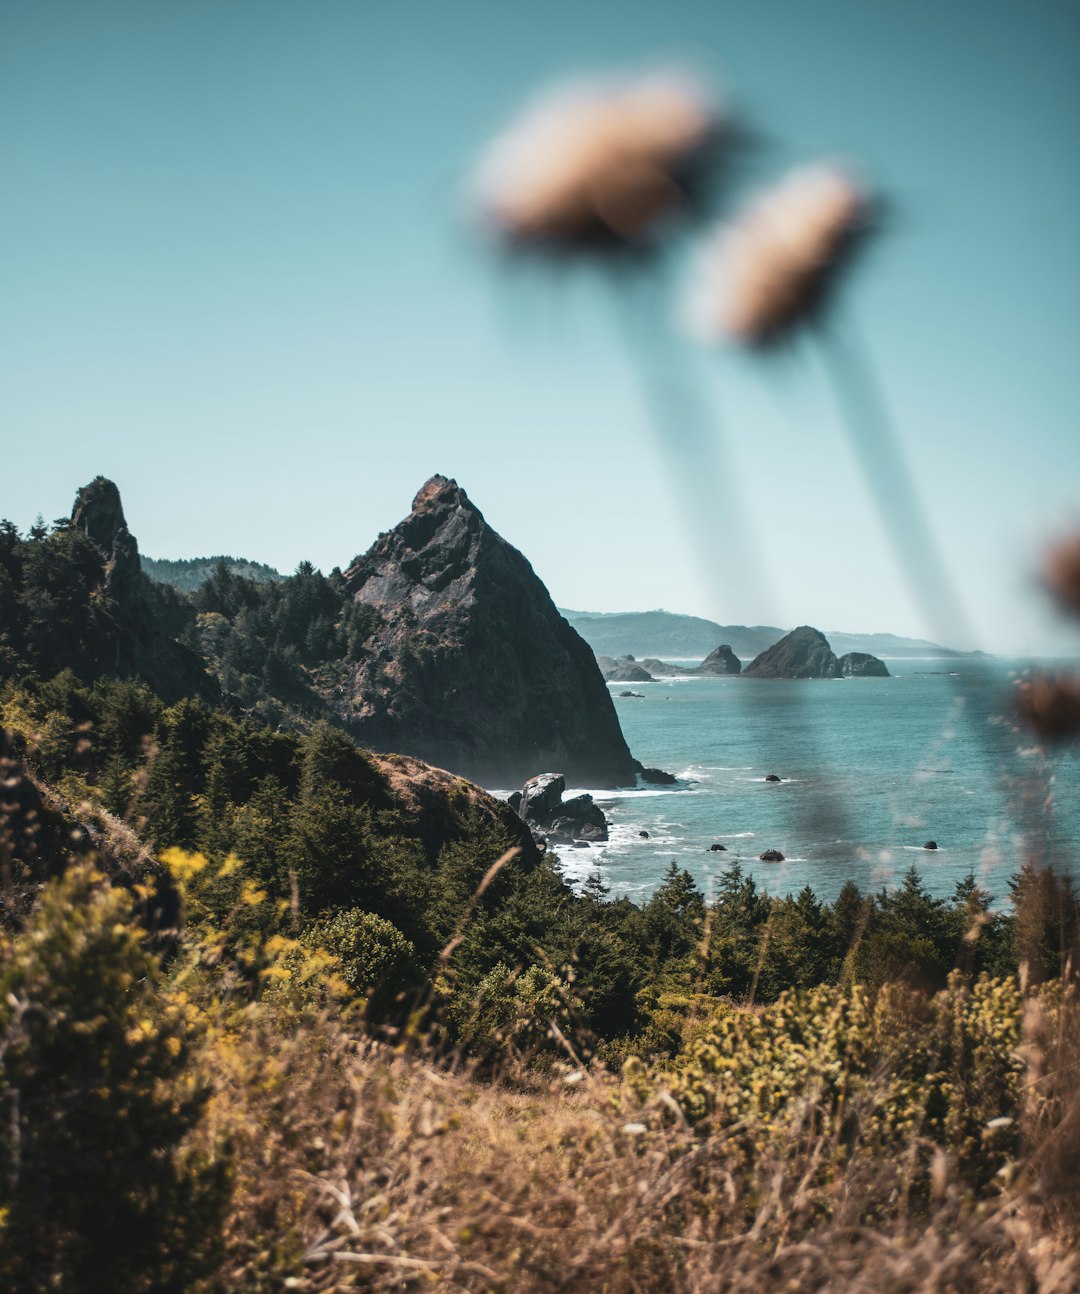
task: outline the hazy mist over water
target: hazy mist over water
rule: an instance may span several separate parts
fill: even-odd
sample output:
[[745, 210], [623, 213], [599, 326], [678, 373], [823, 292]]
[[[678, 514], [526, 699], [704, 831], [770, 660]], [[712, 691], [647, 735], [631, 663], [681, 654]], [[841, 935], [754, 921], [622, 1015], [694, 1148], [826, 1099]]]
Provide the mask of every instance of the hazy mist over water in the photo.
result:
[[[870, 890], [897, 883], [915, 862], [932, 892], [946, 897], [970, 870], [1000, 902], [1008, 896], [1007, 879], [1032, 855], [1071, 871], [1080, 835], [1080, 791], [1076, 753], [1040, 751], [1009, 717], [1012, 683], [1024, 661], [889, 660], [892, 677], [830, 681], [696, 678], [610, 685], [629, 746], [644, 763], [669, 769], [680, 777], [680, 786], [595, 794], [613, 824], [607, 845], [559, 849], [566, 875], [579, 881], [599, 864], [614, 896], [647, 897], [673, 858], [709, 892], [710, 879], [737, 858], [767, 892], [782, 894], [810, 885], [821, 898], [832, 899], [848, 878]], [[772, 847], [786, 855], [782, 864], [760, 862], [757, 855]], [[928, 838], [938, 841], [937, 852], [921, 848]], [[770, 772], [785, 779], [779, 784], [763, 781]], [[643, 694], [642, 699], [618, 696], [627, 689]], [[726, 852], [708, 852], [713, 842], [726, 845]]]

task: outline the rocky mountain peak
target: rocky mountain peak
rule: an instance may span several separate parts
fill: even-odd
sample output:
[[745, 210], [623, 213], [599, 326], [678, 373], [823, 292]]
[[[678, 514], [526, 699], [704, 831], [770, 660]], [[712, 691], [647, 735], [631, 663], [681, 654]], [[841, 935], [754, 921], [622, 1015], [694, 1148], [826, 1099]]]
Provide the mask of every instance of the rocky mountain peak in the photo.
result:
[[128, 529], [118, 488], [114, 482], [101, 475], [78, 491], [72, 513], [72, 525], [85, 533], [101, 551], [106, 561], [104, 571], [106, 592], [112, 597], [127, 601], [137, 597], [143, 583], [137, 541]]
[[466, 493], [455, 480], [436, 473], [424, 484], [413, 499], [412, 512], [417, 513], [439, 508], [469, 507], [476, 511], [475, 507], [468, 498]]
[[102, 476], [98, 476], [91, 482], [78, 490], [71, 517], [72, 525], [81, 530], [106, 554], [111, 553], [118, 537], [131, 539], [125, 519], [119, 490], [114, 482]]
[[633, 784], [637, 769], [623, 738], [613, 704], [590, 649], [557, 611], [547, 591], [523, 555], [496, 533], [455, 481], [436, 474], [417, 492], [411, 512], [345, 572], [346, 588], [355, 601], [371, 609], [377, 627], [338, 702], [342, 718], [363, 745], [410, 754], [492, 785], [515, 785], [546, 767], [562, 768], [572, 783], [602, 786]]
[[182, 609], [142, 573], [137, 541], [128, 528], [117, 484], [101, 475], [78, 490], [71, 516], [71, 527], [83, 532], [97, 550], [100, 575], [95, 581], [104, 597], [98, 604], [104, 615], [103, 640], [94, 669], [124, 677], [140, 677], [169, 701], [188, 695], [214, 696], [216, 688], [193, 653], [174, 639], [185, 617]]

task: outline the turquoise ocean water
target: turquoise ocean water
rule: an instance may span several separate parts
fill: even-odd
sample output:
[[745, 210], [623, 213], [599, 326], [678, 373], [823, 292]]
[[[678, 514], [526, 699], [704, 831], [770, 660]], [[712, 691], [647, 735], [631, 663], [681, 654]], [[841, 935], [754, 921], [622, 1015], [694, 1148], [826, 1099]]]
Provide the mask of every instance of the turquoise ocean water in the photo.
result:
[[[767, 892], [784, 894], [809, 884], [822, 898], [831, 899], [848, 878], [872, 890], [896, 883], [914, 861], [932, 892], [946, 896], [970, 869], [1000, 901], [1007, 895], [1007, 878], [1033, 853], [1075, 873], [1080, 849], [1080, 754], [1043, 751], [1009, 716], [1011, 695], [1024, 661], [888, 660], [891, 678], [789, 681], [691, 678], [609, 686], [630, 748], [645, 765], [663, 767], [679, 776], [678, 787], [593, 793], [613, 823], [610, 843], [586, 849], [560, 849], [565, 874], [576, 882], [599, 866], [614, 895], [647, 898], [672, 858], [690, 871], [708, 894], [711, 877], [737, 857]], [[757, 855], [772, 847], [786, 855], [783, 864], [759, 862]], [[921, 847], [930, 837], [940, 845], [935, 853]], [[777, 784], [763, 781], [773, 771], [785, 780]], [[726, 853], [708, 852], [712, 843], [725, 844]], [[642, 694], [641, 699], [618, 696], [627, 689]]]

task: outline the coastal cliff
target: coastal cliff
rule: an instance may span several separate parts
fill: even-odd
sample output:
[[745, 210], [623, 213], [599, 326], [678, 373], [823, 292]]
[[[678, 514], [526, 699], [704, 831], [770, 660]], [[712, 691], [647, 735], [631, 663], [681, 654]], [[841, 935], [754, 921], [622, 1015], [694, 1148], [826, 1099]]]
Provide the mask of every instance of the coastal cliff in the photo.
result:
[[345, 571], [345, 588], [354, 603], [367, 608], [374, 622], [362, 659], [353, 664], [344, 692], [335, 702], [345, 726], [366, 746], [407, 753], [486, 783], [519, 784], [542, 768], [559, 768], [571, 783], [606, 786], [633, 784], [638, 768], [621, 733], [614, 706], [590, 648], [561, 615], [525, 557], [497, 534], [455, 481], [436, 474], [418, 492], [409, 515]]

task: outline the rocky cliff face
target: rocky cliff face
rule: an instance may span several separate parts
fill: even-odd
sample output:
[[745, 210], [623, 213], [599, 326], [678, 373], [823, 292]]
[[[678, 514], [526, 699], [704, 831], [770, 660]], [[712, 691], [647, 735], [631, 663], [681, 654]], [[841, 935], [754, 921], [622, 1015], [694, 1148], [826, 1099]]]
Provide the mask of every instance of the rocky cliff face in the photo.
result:
[[632, 783], [639, 768], [626, 746], [611, 699], [588, 645], [563, 619], [527, 560], [491, 528], [455, 481], [436, 475], [418, 492], [408, 517], [382, 538], [344, 574], [351, 598], [371, 609], [379, 623], [333, 704], [357, 740], [376, 749], [402, 751], [488, 784], [519, 784], [543, 768], [558, 768], [570, 782], [604, 787]]
[[195, 694], [212, 700], [217, 690], [194, 653], [175, 641], [175, 635], [181, 631], [187, 614], [174, 593], [156, 588], [142, 572], [137, 542], [127, 526], [118, 489], [112, 481], [100, 476], [78, 491], [71, 518], [72, 527], [83, 532], [92, 544], [100, 560], [99, 588], [109, 618], [108, 651], [97, 664], [101, 673], [144, 679], [166, 702]]

